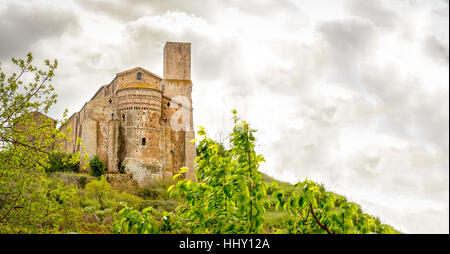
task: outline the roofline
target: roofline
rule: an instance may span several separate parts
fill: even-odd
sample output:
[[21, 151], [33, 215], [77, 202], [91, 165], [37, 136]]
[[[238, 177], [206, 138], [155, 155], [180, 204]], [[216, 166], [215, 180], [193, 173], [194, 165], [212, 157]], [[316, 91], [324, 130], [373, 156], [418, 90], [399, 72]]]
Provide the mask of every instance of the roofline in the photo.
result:
[[94, 95], [89, 101], [93, 100], [96, 96], [104, 87], [108, 86], [109, 85], [104, 85], [100, 87]]
[[185, 42], [171, 41], [166, 41], [165, 45], [170, 44], [187, 44], [191, 45], [193, 43], [189, 42]]
[[141, 67], [137, 67], [124, 71], [117, 73], [116, 74], [116, 78], [118, 77], [129, 73], [132, 72], [139, 70], [140, 70], [160, 80], [161, 82], [162, 80], [162, 78], [155, 74]]
[[30, 112], [35, 115], [35, 114], [39, 114], [48, 118], [55, 122], [58, 121], [49, 116], [39, 111], [35, 110], [36, 111]]
[[[163, 79], [157, 75], [141, 67], [134, 67], [134, 68], [124, 71], [117, 73], [116, 74], [116, 75], [111, 82], [100, 87], [90, 100], [86, 102], [78, 112], [73, 113], [72, 117], [74, 114], [79, 113], [84, 109], [87, 103], [93, 100], [102, 89], [110, 86], [118, 77], [128, 73], [130, 73], [134, 71], [140, 70], [148, 74], [149, 74], [160, 81], [164, 80]], [[57, 120], [51, 119], [55, 121]]]

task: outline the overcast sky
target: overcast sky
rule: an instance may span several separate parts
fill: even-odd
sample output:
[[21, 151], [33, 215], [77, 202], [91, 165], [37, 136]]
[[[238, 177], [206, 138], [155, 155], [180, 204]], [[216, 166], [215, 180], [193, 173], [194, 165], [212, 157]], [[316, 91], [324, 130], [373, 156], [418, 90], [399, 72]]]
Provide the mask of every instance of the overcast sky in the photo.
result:
[[267, 159], [260, 170], [276, 178], [293, 183], [308, 178], [325, 184], [328, 189], [347, 196], [349, 200], [359, 203], [365, 211], [380, 217], [385, 222], [406, 233], [449, 233], [449, 8], [447, 0], [347, 0], [300, 0], [296, 1], [264, 0], [186, 1], [178, 0], [130, 0], [16, 1], [0, 0], [0, 62], [7, 69], [10, 57], [24, 57], [30, 50], [38, 61], [57, 58], [60, 64], [53, 83], [60, 99], [49, 115], [59, 119], [66, 107], [70, 114], [79, 111], [101, 86], [110, 82], [117, 72], [140, 66], [162, 76], [162, 54], [165, 41], [192, 42], [192, 67], [194, 124], [206, 127], [212, 137], [232, 128], [231, 111], [234, 107], [257, 130], [258, 151]]

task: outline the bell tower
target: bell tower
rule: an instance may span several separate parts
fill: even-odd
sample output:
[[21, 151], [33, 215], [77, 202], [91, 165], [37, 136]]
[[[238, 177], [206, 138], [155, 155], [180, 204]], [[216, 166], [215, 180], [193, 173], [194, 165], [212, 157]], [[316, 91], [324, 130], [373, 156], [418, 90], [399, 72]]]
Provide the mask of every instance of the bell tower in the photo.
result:
[[171, 168], [173, 173], [177, 173], [181, 167], [187, 167], [190, 169], [187, 173], [187, 177], [193, 177], [193, 162], [196, 156], [195, 143], [189, 142], [195, 138], [193, 123], [192, 99], [191, 95], [192, 91], [191, 70], [191, 43], [175, 42], [166, 42], [163, 55], [164, 71], [162, 84], [163, 110], [162, 120], [165, 124], [167, 134], [166, 138], [171, 140], [165, 143], [170, 143], [170, 147], [167, 147], [169, 156], [165, 160], [166, 167]]

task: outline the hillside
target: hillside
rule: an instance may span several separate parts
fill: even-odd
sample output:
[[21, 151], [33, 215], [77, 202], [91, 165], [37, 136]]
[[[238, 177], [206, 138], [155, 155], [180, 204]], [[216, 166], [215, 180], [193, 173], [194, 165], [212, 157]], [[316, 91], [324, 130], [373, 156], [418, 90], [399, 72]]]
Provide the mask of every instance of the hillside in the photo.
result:
[[[62, 232], [97, 233], [114, 233], [113, 220], [117, 220], [118, 212], [124, 207], [124, 203], [133, 208], [137, 211], [142, 212], [146, 207], [151, 207], [161, 212], [176, 213], [176, 207], [182, 204], [182, 199], [171, 197], [167, 191], [174, 182], [170, 181], [164, 182], [165, 181], [157, 182], [152, 186], [148, 188], [141, 188], [133, 184], [129, 175], [123, 174], [108, 174], [105, 178], [98, 179], [82, 173], [66, 172], [48, 173], [50, 178], [55, 180], [62, 179], [65, 183], [67, 188], [79, 188], [79, 191], [75, 198], [80, 204], [72, 206], [72, 220], [79, 219], [78, 226], [67, 228]], [[262, 233], [290, 233], [288, 227], [291, 217], [288, 211], [275, 208], [276, 199], [273, 195], [273, 189], [269, 188], [265, 200], [273, 204], [266, 208]], [[277, 185], [285, 189], [289, 189], [294, 187], [294, 185], [277, 180], [265, 174], [262, 174], [263, 181], [269, 186]], [[382, 225], [378, 218], [374, 218], [376, 224]], [[340, 200], [346, 198], [334, 193]], [[87, 183], [83, 183], [83, 178], [87, 178]], [[400, 233], [393, 228], [393, 233]], [[314, 233], [325, 233], [319, 231]]]
[[[270, 231], [270, 227], [283, 228], [283, 223], [287, 223], [289, 216], [287, 212], [282, 210], [277, 210], [273, 208], [268, 208], [266, 212], [265, 223], [265, 227]], [[264, 181], [269, 185], [276, 183], [284, 188], [292, 188], [293, 184], [288, 183], [277, 180], [275, 178], [271, 177], [266, 174], [262, 173]], [[338, 198], [336, 199], [340, 199], [347, 200], [344, 196], [334, 193], [333, 194]], [[393, 233], [398, 234], [402, 234], [401, 232], [390, 226], [387, 226], [392, 229]], [[378, 217], [374, 217], [376, 223], [381, 225], [381, 221]], [[358, 204], [356, 204], [359, 210], [363, 211]], [[271, 200], [274, 200], [273, 196], [268, 198]]]

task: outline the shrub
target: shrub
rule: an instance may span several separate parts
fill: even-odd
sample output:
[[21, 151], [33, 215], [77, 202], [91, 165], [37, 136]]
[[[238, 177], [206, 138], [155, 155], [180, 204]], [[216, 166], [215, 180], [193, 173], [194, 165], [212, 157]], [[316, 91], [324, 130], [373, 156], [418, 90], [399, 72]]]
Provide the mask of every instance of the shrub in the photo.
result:
[[97, 204], [95, 200], [92, 200], [88, 198], [84, 198], [80, 199], [80, 207], [83, 209], [89, 207], [94, 207], [94, 211], [96, 208]]
[[89, 165], [91, 169], [91, 175], [95, 176], [97, 177], [105, 174], [105, 168], [104, 163], [97, 157], [99, 156], [94, 156], [90, 161]]
[[77, 180], [80, 186], [84, 188], [85, 184], [86, 186], [87, 181], [87, 177], [83, 176], [79, 177], [81, 178], [77, 178], [79, 179]]
[[116, 212], [125, 207], [121, 203], [127, 204], [130, 207], [136, 208], [140, 210], [146, 207], [143, 199], [137, 196], [124, 192], [120, 192], [112, 188], [110, 184], [106, 180], [103, 175], [99, 180], [94, 180], [86, 184], [84, 194], [84, 199], [81, 200], [80, 204], [82, 208], [87, 209], [93, 213], [93, 211], [109, 209]]
[[85, 193], [86, 197], [92, 200], [94, 200], [99, 204], [99, 208], [103, 210], [109, 207], [111, 202], [111, 199], [114, 194], [114, 192], [104, 177], [103, 176], [99, 179], [101, 180], [92, 181], [85, 186]]
[[49, 166], [45, 168], [46, 173], [53, 172], [68, 172], [72, 171], [75, 172], [79, 172], [79, 165], [80, 159], [72, 154], [63, 152], [55, 151], [57, 152], [52, 152], [48, 157], [48, 162]]
[[141, 209], [145, 208], [143, 200], [137, 196], [124, 192], [120, 192], [114, 191], [112, 198], [114, 202], [112, 207], [114, 211], [118, 211], [124, 207], [121, 203], [125, 203], [130, 207], [136, 208], [139, 210], [143, 210]]
[[129, 233], [148, 234], [154, 234], [159, 232], [160, 230], [155, 222], [154, 217], [155, 210], [151, 207], [147, 207], [141, 212], [127, 206], [126, 206], [118, 212], [118, 219], [114, 221], [113, 228], [114, 226], [114, 233], [119, 234]]

